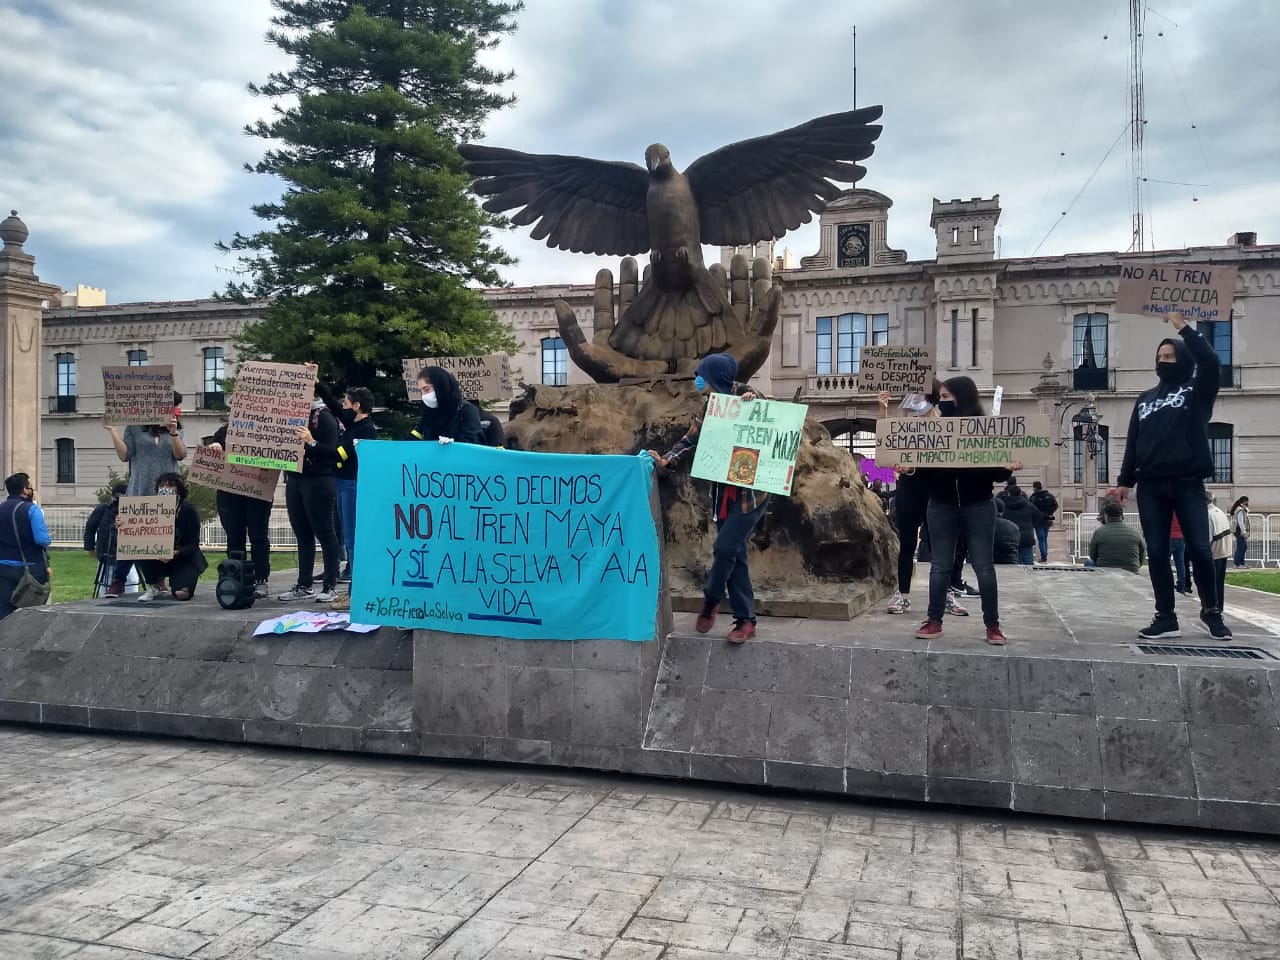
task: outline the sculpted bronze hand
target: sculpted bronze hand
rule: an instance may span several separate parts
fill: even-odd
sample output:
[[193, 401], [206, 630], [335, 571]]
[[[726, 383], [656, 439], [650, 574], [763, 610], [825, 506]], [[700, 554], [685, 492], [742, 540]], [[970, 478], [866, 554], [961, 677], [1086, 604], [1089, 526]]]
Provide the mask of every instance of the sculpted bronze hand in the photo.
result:
[[[483, 206], [492, 213], [520, 208], [511, 221], [533, 227], [531, 235], [563, 250], [624, 257], [616, 321], [612, 277], [607, 270], [597, 274], [593, 338], [588, 343], [567, 303], [557, 301], [556, 310], [562, 335], [576, 363], [599, 382], [689, 370], [707, 353], [722, 351], [734, 354], [743, 380], [755, 372], [767, 357], [779, 306], [779, 294], [771, 285], [768, 262], [758, 259], [750, 275], [744, 257], [733, 258], [728, 294], [722, 269], [702, 263], [701, 245], [738, 246], [776, 238], [806, 222], [842, 191], [833, 181], [855, 184], [866, 172], [858, 163], [873, 152], [880, 106], [818, 118], [785, 131], [725, 146], [695, 161], [683, 174], [675, 169], [666, 146], [654, 143], [646, 152], [646, 166], [559, 155], [532, 155], [502, 148], [466, 144], [460, 148], [477, 193], [490, 198]], [[651, 251], [644, 284], [637, 284], [635, 254]]]

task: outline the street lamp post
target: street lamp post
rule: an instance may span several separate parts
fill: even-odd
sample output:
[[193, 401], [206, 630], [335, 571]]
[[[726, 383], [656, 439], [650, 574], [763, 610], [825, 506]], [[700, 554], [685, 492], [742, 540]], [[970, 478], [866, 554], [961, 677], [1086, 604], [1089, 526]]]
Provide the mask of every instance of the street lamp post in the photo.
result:
[[1082, 485], [1084, 504], [1084, 516], [1096, 516], [1098, 482], [1096, 465], [1102, 442], [1099, 430], [1102, 417], [1096, 410], [1096, 395], [1090, 394], [1083, 406], [1072, 418], [1072, 424], [1084, 445], [1084, 459]]

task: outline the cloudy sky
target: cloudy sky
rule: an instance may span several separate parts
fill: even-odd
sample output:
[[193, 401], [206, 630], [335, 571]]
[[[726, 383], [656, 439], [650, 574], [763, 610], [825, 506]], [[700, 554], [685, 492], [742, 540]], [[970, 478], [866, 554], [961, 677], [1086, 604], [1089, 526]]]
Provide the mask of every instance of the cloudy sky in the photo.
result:
[[[661, 139], [680, 168], [724, 143], [772, 132], [851, 105], [851, 30], [858, 32], [857, 104], [884, 104], [884, 130], [863, 184], [893, 197], [888, 241], [915, 259], [932, 257], [931, 199], [1000, 195], [1003, 212], [998, 232], [1004, 257], [1128, 248], [1128, 3], [1121, 0], [947, 2], [943, 0], [692, 1], [530, 0], [517, 29], [492, 55], [493, 63], [515, 69], [518, 103], [488, 123], [486, 142], [534, 152], [572, 153], [641, 163], [646, 145]], [[265, 41], [270, 0], [0, 0], [0, 208], [17, 208], [33, 234], [27, 244], [45, 281], [106, 287], [111, 302], [205, 297], [223, 286], [234, 263], [214, 251], [214, 242], [257, 227], [249, 205], [278, 195], [280, 185], [242, 171], [262, 147], [240, 130], [268, 107], [244, 88], [285, 62]], [[1257, 230], [1261, 242], [1280, 242], [1280, 110], [1280, 72], [1266, 69], [1280, 40], [1280, 4], [1251, 0], [1166, 0], [1148, 10], [1145, 57], [1149, 248], [1221, 243], [1235, 230]], [[505, 273], [512, 283], [588, 282], [601, 261], [551, 250], [515, 232], [502, 242], [521, 262]], [[782, 239], [798, 259], [817, 248], [812, 224]]]

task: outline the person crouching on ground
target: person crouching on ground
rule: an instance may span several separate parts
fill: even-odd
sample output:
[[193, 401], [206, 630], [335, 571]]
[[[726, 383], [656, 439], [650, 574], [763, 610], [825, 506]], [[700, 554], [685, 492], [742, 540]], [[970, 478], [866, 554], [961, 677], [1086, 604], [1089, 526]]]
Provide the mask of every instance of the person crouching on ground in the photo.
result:
[[1136, 483], [1139, 516], [1150, 560], [1148, 568], [1155, 601], [1155, 618], [1137, 634], [1142, 639], [1168, 639], [1182, 636], [1175, 607], [1173, 574], [1169, 564], [1171, 519], [1178, 517], [1201, 605], [1200, 617], [1214, 639], [1230, 639], [1232, 634], [1220, 615], [1213, 569], [1204, 479], [1213, 475], [1213, 460], [1206, 432], [1219, 388], [1220, 362], [1212, 346], [1178, 313], [1165, 318], [1181, 336], [1162, 340], [1156, 354], [1157, 385], [1141, 394], [1135, 403], [1126, 438], [1125, 450], [1116, 490], [1122, 506]]
[[[735, 624], [726, 637], [732, 643], [742, 643], [756, 635], [753, 592], [748, 565], [748, 539], [763, 515], [768, 501], [768, 493], [727, 484], [712, 484], [712, 504], [718, 532], [713, 547], [713, 561], [703, 590], [704, 602], [694, 625], [699, 633], [707, 633], [714, 627], [720, 602], [727, 592]], [[758, 394], [749, 387], [735, 382], [738, 363], [728, 354], [711, 354], [701, 360], [696, 368], [695, 385], [700, 393], [735, 394], [745, 400], [754, 400]], [[703, 418], [696, 417], [686, 433], [664, 456], [653, 450], [648, 451], [659, 467], [668, 468], [696, 449]]]
[[163, 584], [167, 578], [173, 599], [184, 601], [191, 599], [200, 576], [209, 565], [200, 549], [200, 518], [197, 509], [187, 499], [188, 489], [178, 473], [166, 473], [157, 478], [155, 494], [177, 497], [178, 505], [175, 521], [174, 554], [170, 560], [139, 560], [136, 565], [148, 588], [138, 596], [138, 602], [150, 602], [164, 593]]
[[[993, 484], [1007, 479], [1023, 465], [1017, 461], [1007, 468], [917, 468], [924, 473], [929, 495], [927, 515], [932, 551], [929, 581], [929, 601], [927, 618], [916, 632], [918, 638], [931, 639], [943, 636], [943, 618], [958, 538], [963, 535], [978, 582], [987, 642], [996, 646], [1007, 643], [999, 621], [997, 579], [993, 559], [996, 511], [992, 491]], [[971, 378], [961, 376], [945, 380], [940, 391], [938, 406], [941, 416], [984, 416], [976, 385]]]

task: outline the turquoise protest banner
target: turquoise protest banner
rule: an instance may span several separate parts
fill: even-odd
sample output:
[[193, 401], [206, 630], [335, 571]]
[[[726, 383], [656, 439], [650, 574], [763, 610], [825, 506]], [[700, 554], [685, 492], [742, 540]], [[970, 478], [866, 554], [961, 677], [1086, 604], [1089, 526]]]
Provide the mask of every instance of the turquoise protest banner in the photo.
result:
[[806, 405], [759, 399], [745, 401], [732, 395], [710, 394], [690, 474], [695, 477], [790, 496], [795, 464], [807, 411]]
[[533, 453], [471, 445], [367, 440], [361, 443], [351, 607], [352, 622], [526, 639], [614, 639], [644, 642], [654, 637], [659, 576], [658, 539], [649, 500], [654, 468], [650, 457]]

